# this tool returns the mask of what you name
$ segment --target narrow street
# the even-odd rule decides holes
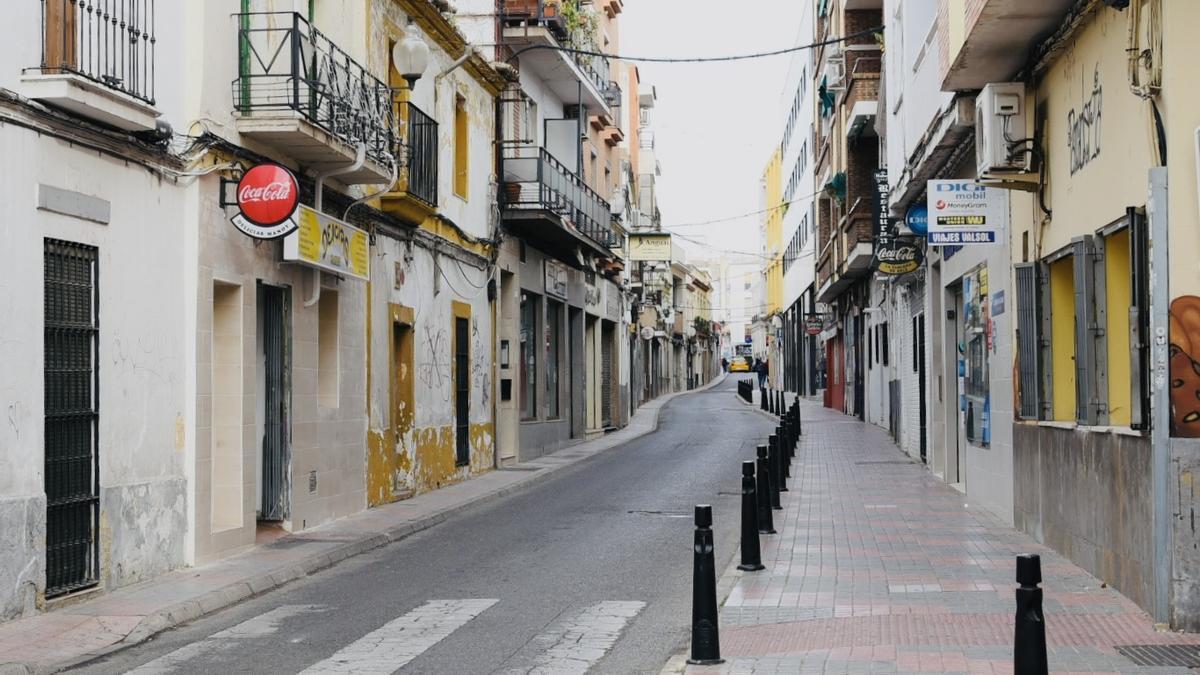
[[[690,618],[692,510],[696,503],[712,503],[715,508],[718,571],[736,554],[740,459],[753,456],[755,439],[769,433],[770,421],[734,398],[735,377],[709,391],[675,398],[662,413],[658,431],[584,462],[517,495],[450,520],[402,542],[359,557],[275,592],[161,635],[147,643],[78,669],[85,673],[340,672],[391,672],[407,660],[400,672],[449,673],[529,672],[539,666],[550,672],[656,672],[669,657],[686,645]],[[568,629],[579,631],[584,638],[563,650]]]

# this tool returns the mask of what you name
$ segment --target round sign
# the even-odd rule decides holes
[[[271,228],[288,220],[294,213],[299,203],[299,193],[297,181],[293,174],[286,168],[275,164],[260,164],[245,172],[239,182],[237,190],[237,202],[243,218],[253,224],[266,228]]]
[[[905,222],[908,228],[916,234],[923,236],[927,236],[928,226],[928,207],[926,203],[914,203],[908,210],[905,217]]]
[[[651,340],[654,336],[654,329],[648,326],[641,328],[640,335],[643,340]]]

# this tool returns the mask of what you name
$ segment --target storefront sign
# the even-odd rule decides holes
[[[915,234],[921,236],[926,236],[928,229],[928,207],[926,203],[914,203],[909,208],[905,217],[905,225]]]
[[[671,237],[669,233],[657,233],[653,234],[634,234],[629,236],[630,252],[630,261],[670,261],[672,252]]]
[[[240,212],[231,218],[233,225],[247,235],[257,239],[275,239],[292,233],[298,226],[296,215],[299,202],[298,184],[293,174],[286,168],[275,164],[259,164],[245,172],[237,185],[237,204]]]
[[[546,294],[564,300],[568,299],[568,272],[565,266],[556,262],[547,259],[544,263],[545,289]]]
[[[1008,192],[1002,189],[985,187],[968,180],[929,180],[927,190],[928,226],[929,244],[933,246],[964,245],[996,243],[1003,232],[1008,219]]]
[[[816,313],[805,314],[804,320],[806,334],[814,336],[820,334],[824,328],[825,318],[823,314]]]
[[[301,205],[298,210],[297,229],[284,239],[283,260],[291,262],[296,262],[328,271],[367,280],[369,276],[369,238],[367,232],[335,218],[317,212],[312,208]]]
[[[880,273],[887,275],[900,275],[909,273],[918,269],[923,261],[923,249],[916,237],[902,236],[893,236],[889,237],[881,237],[876,246],[875,257],[876,270]]]

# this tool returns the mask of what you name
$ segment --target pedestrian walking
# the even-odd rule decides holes
[[[757,375],[759,389],[762,389],[765,385],[767,377],[766,360],[758,359],[756,357],[754,369]]]
[[[723,357],[722,358],[721,363],[723,372],[728,372],[729,363],[727,358]]]

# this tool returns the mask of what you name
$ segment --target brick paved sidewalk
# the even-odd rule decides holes
[[[1155,632],[1151,618],[1133,603],[1071,563],[983,511],[966,505],[964,495],[933,478],[921,464],[909,461],[881,429],[803,401],[804,437],[792,470],[793,478],[774,521],[779,534],[762,538],[765,572],[732,572],[735,584],[721,612],[722,667],[687,667],[687,673],[882,673],[915,672],[1012,673],[1015,554],[1031,552],[1042,556],[1050,669],[1055,672],[1188,673],[1186,668],[1140,667],[1113,649],[1120,645],[1200,644],[1200,636]]]

